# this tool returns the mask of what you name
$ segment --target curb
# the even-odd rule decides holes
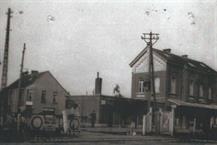
[[[164,141],[168,142],[175,141],[174,139],[166,139],[166,140],[162,138],[161,139],[157,138],[159,139],[154,138],[148,139],[149,138],[143,139],[135,139],[137,138],[133,139],[134,138],[130,139],[112,139],[106,138],[108,139],[102,138],[98,139],[77,139],[61,140],[46,141],[44,142],[55,143],[53,142],[58,143],[60,143],[65,142],[65,143],[69,142],[73,143],[84,142],[119,142],[134,141],[162,141],[160,142]],[[30,143],[42,143],[39,141],[30,141]]]

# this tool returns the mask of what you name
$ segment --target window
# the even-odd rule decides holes
[[[189,62],[188,64],[192,67],[197,67],[195,65]]]
[[[27,89],[27,96],[26,100],[28,101],[32,101],[32,89]]]
[[[24,94],[25,92],[23,88],[22,89],[21,87],[20,92],[17,93],[20,93],[18,100],[18,104],[21,106],[22,106],[26,103],[24,103],[24,99],[25,95]]]
[[[141,80],[139,82],[139,93],[144,93],[144,82],[145,81]]]
[[[160,93],[160,78],[158,77],[156,78],[155,79],[155,91],[156,93]]]
[[[170,90],[171,94],[176,94],[176,79],[173,75],[173,77],[171,77],[171,92]]]
[[[203,86],[201,84],[199,87],[199,97],[203,97],[204,96],[203,91]]]
[[[193,80],[191,80],[189,86],[189,94],[190,96],[194,96],[194,84]]]
[[[205,68],[207,68],[207,66],[205,64],[201,63],[200,64],[201,66]]]
[[[210,87],[208,90],[208,99],[212,99],[212,89]]]
[[[46,102],[46,90],[42,90],[41,97],[41,103],[45,104]]]
[[[56,100],[57,92],[58,91],[54,91],[53,94],[53,98],[52,102],[53,104],[57,104]]]

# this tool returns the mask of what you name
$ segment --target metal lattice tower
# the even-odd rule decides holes
[[[8,8],[7,17],[7,25],[6,30],[5,45],[4,49],[3,64],[2,72],[1,85],[1,89],[5,88],[7,86],[8,70],[8,66],[9,50],[9,45],[10,29],[10,20],[12,16],[11,17],[12,12],[10,8]]]

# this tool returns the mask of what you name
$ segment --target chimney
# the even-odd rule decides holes
[[[97,72],[97,78],[95,80],[95,94],[97,95],[101,95],[102,87],[102,78],[99,77],[99,72]]]
[[[31,76],[32,78],[36,78],[38,76],[39,72],[35,70],[32,70],[31,72]]]
[[[27,71],[23,72],[22,71],[22,76],[28,76],[29,74],[29,72]]]
[[[171,49],[169,48],[165,49],[162,50],[167,53],[171,53]]]
[[[180,57],[187,58],[188,58],[188,55],[183,55]]]

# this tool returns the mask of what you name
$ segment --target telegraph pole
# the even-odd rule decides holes
[[[20,68],[20,76],[18,84],[18,109],[22,104],[21,100],[22,101],[21,99],[22,91],[22,89],[21,91],[22,87],[22,83],[23,73],[24,60],[26,47],[26,46],[25,42],[23,46],[22,56]]]
[[[147,105],[148,110],[150,110],[151,104],[151,96],[153,96],[153,100],[154,102],[153,107],[153,111],[155,111],[156,103],[155,85],[154,75],[154,71],[153,54],[153,46],[157,41],[159,39],[159,35],[158,33],[154,33],[150,32],[151,33],[143,33],[143,36],[141,36],[141,39],[145,41],[149,49],[148,48],[149,56],[149,79],[151,91],[150,89],[150,95],[148,96],[147,97],[148,104]]]

